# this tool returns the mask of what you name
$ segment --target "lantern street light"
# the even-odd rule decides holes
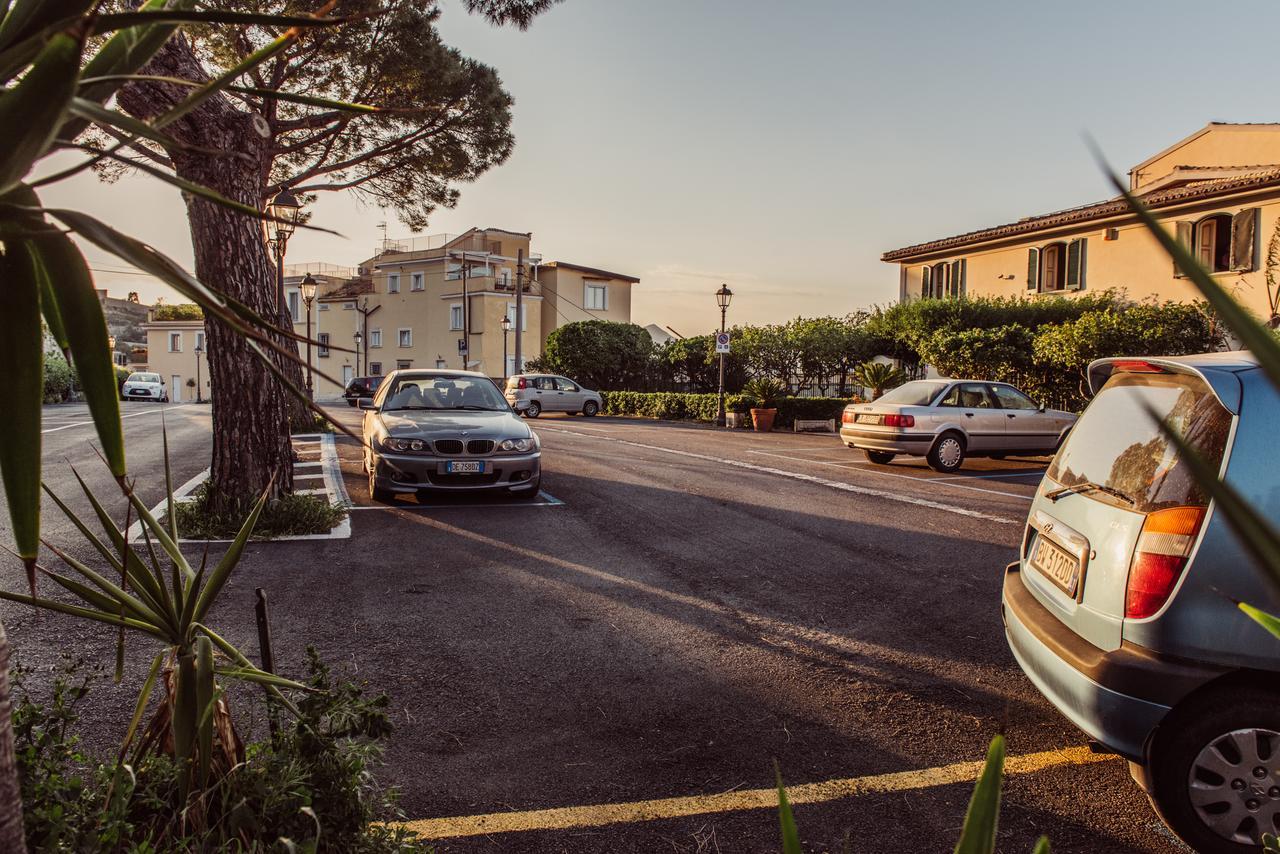
[[[360,330],[358,330],[354,333],[353,337],[355,345],[356,361],[356,376],[361,376],[360,368],[361,346],[363,336]]]
[[[194,349],[196,364],[196,378],[197,398],[196,403],[199,404],[203,403],[202,394],[202,385],[200,363],[200,358],[205,349],[199,342]]]
[[[301,202],[286,185],[268,202],[268,212],[273,221],[267,226],[272,230],[272,246],[277,269],[277,309],[279,321],[282,328],[292,331],[293,316],[287,310],[284,288],[284,260],[287,241],[294,231],[301,216]]]
[[[507,378],[508,352],[508,336],[512,326],[512,322],[509,314],[505,314],[500,323],[503,333],[503,368],[502,372],[505,388],[505,382]]]
[[[306,392],[309,400],[314,400],[312,366],[312,353],[311,330],[312,306],[317,293],[318,281],[309,273],[304,276],[299,285],[300,293],[306,309],[306,362],[307,366],[306,381]]]
[[[716,425],[723,428],[726,424],[725,389],[725,352],[719,352],[719,395]],[[721,333],[726,332],[726,316],[733,294],[726,284],[722,284],[721,288],[716,291],[716,300],[722,314]]]

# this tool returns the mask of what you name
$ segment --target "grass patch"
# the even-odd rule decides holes
[[[306,423],[300,424],[295,423],[291,424],[291,435],[322,433],[331,433],[335,432],[332,423],[327,419],[318,415],[313,415],[312,420]]]
[[[338,504],[330,504],[324,496],[291,494],[282,496],[266,505],[250,538],[257,540],[270,539],[283,536],[327,533],[347,515],[346,509]],[[192,499],[177,502],[175,509],[177,525],[180,535],[188,539],[229,539],[236,536],[245,518],[215,515],[209,508],[209,483],[205,482],[192,491]]]

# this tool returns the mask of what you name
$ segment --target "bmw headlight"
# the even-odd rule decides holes
[[[524,438],[520,439],[507,439],[502,441],[499,445],[500,450],[507,452],[527,452],[533,450],[536,445],[534,438]]]
[[[410,450],[411,440],[388,437],[382,440],[382,445],[384,449],[391,451],[402,452]]]

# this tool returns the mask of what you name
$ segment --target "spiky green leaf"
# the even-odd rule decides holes
[[[997,735],[991,741],[986,761],[971,798],[960,838],[954,850],[955,854],[994,854],[1000,806],[1005,752],[1005,743],[1003,735]]]

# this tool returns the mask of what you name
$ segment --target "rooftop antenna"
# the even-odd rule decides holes
[[[381,230],[383,234],[382,245],[382,249],[386,250],[388,242],[388,223],[384,218],[376,227]]]

